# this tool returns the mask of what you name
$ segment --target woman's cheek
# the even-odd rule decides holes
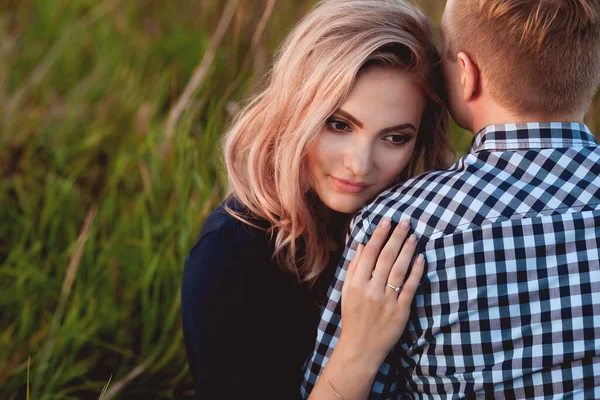
[[[336,134],[329,132],[324,134],[321,139],[319,152],[322,160],[326,160],[328,164],[332,164],[343,163],[343,158],[346,153],[348,148],[352,146],[352,139],[350,134],[345,135],[343,134]]]
[[[335,152],[337,147],[336,144],[337,135],[335,135],[329,132],[323,133],[320,139],[320,153],[325,154],[333,152]]]
[[[396,149],[395,151],[386,151],[379,155],[378,159],[380,167],[379,169],[382,173],[384,180],[389,181],[394,181],[399,176],[409,163],[412,153],[412,149],[401,149],[405,151],[400,151]]]

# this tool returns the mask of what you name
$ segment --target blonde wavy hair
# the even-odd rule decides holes
[[[399,179],[405,179],[423,171],[447,166],[452,151],[446,135],[447,113],[442,96],[443,84],[439,67],[440,57],[433,43],[430,21],[418,9],[402,0],[328,0],[320,3],[294,28],[277,53],[268,82],[243,110],[224,137],[223,147],[231,194],[249,210],[243,213],[228,209],[233,216],[251,225],[256,218],[268,221],[274,243],[274,256],[281,267],[296,275],[299,280],[313,283],[328,263],[331,234],[319,216],[322,206],[311,189],[311,179],[307,162],[307,152],[323,128],[327,120],[345,101],[361,69],[373,64],[399,68],[421,85],[428,98],[412,161]]]

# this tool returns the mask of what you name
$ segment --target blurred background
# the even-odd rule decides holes
[[[221,201],[227,189],[217,142],[241,103],[266,74],[274,51],[285,35],[315,2],[311,0],[137,0],[0,0],[0,399],[156,398],[165,399],[193,397],[193,390],[180,333],[179,290],[185,257],[209,212]],[[469,147],[471,136],[453,126],[451,136],[459,155]],[[420,5],[438,23],[445,3],[440,0],[421,0]],[[586,120],[593,131],[600,128],[600,103],[597,98]]]

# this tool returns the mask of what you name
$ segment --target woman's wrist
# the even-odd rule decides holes
[[[384,361],[385,355],[381,355],[369,348],[357,345],[349,341],[346,341],[341,337],[332,355],[332,358],[337,358],[341,365],[352,365],[352,368],[357,370],[364,377],[372,377],[374,378],[382,363]]]
[[[349,341],[345,341],[341,338],[323,370],[319,379],[309,399],[351,399],[355,400],[368,398],[373,382],[381,363],[377,358],[360,349],[356,344]]]

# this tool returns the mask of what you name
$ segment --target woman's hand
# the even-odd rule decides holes
[[[309,397],[310,400],[366,399],[369,395],[374,378],[385,357],[397,342],[402,334],[409,318],[411,304],[423,273],[424,259],[422,255],[417,258],[408,277],[406,276],[418,243],[414,235],[409,237],[409,221],[403,221],[396,227],[388,240],[391,224],[389,219],[384,219],[377,228],[366,246],[360,245],[355,256],[349,265],[342,291],[342,328],[340,338],[328,362]]]
[[[360,245],[354,258],[349,265],[342,293],[342,329],[339,344],[335,347],[356,360],[377,370],[386,356],[402,335],[409,317],[411,303],[423,273],[424,259],[422,255],[418,256],[408,277],[406,275],[417,246],[417,241],[414,235],[408,236],[410,227],[408,221],[401,222],[395,229],[386,243],[391,227],[390,219],[383,219],[366,246]]]

